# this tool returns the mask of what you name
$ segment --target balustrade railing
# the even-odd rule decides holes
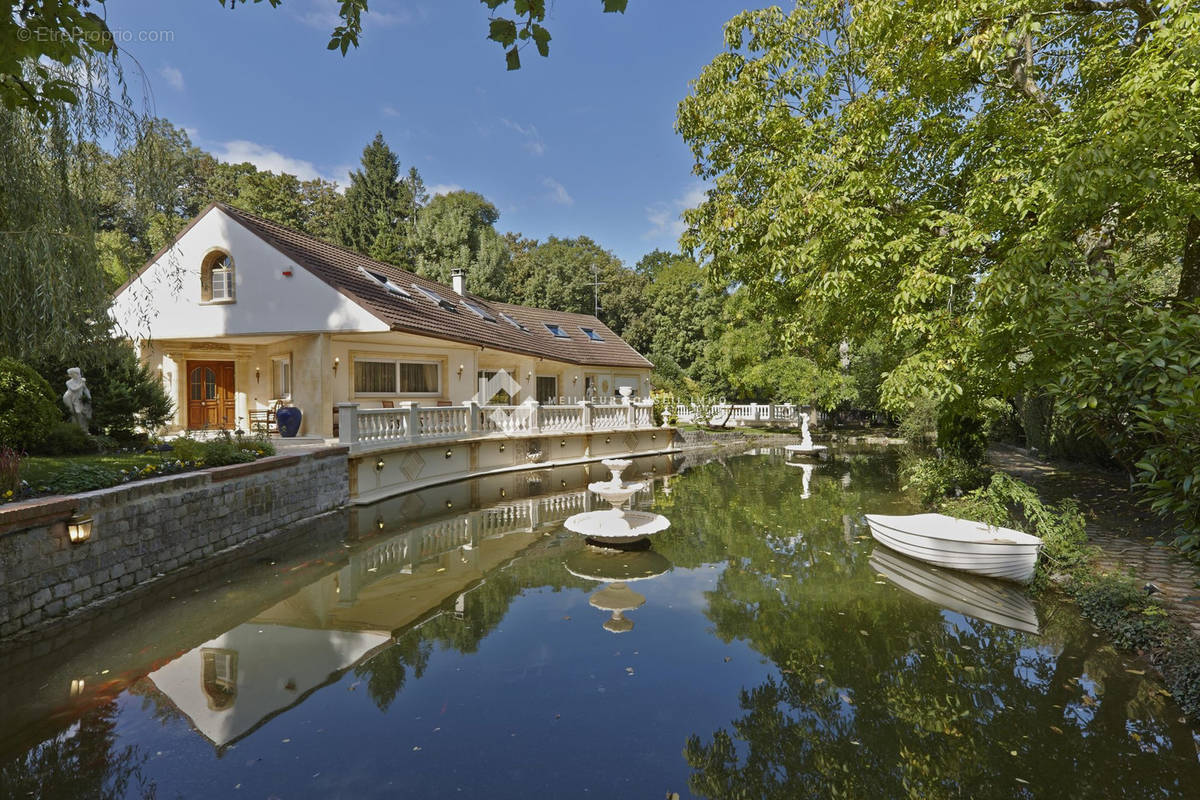
[[[801,408],[793,404],[730,404],[725,401],[713,404],[677,404],[673,406],[677,420],[691,423],[702,422],[713,425],[739,426],[784,423],[798,425],[800,421]],[[820,425],[825,423],[827,416],[822,410],[814,410],[811,414],[813,423]]]
[[[541,434],[582,433],[620,429],[653,429],[653,403],[644,400],[600,405],[585,401],[572,405],[543,405],[534,401],[512,406],[482,406],[472,400],[460,406],[423,407],[411,402],[399,402],[396,408],[362,409],[355,403],[337,404],[338,433],[340,442],[355,450],[398,443],[460,439],[486,435],[533,436]]]

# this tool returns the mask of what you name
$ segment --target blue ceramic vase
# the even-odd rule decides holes
[[[278,409],[276,412],[276,421],[278,430],[281,437],[289,438],[297,436],[301,424],[302,416],[301,410],[295,407],[287,406]]]

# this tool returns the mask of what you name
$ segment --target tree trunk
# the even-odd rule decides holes
[[[1193,302],[1200,299],[1200,214],[1194,212],[1188,220],[1182,257],[1182,267],[1176,299],[1176,303]],[[1192,153],[1193,180],[1200,182],[1200,151]]]

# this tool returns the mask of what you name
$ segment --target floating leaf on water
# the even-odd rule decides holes
[[[864,636],[869,636],[869,632],[865,630],[860,630],[859,633]]]
[[[1018,751],[1014,750],[1010,750],[1010,755],[1015,757],[1016,756],[1018,755]]]
[[[1019,778],[1014,778],[1017,782],[1025,785],[1029,785],[1029,782],[1023,779]]]
[[[791,578],[794,576],[791,574],[784,573],[781,577],[786,578]]]
[[[1145,675],[1145,670],[1141,670],[1129,669],[1127,667],[1126,672],[1134,675],[1143,676]]]
[[[814,682],[814,685],[819,685],[823,684],[826,680],[822,677],[818,677]]]
[[[1052,725],[1048,728],[1054,732],[1061,735],[1063,734],[1063,730],[1057,726]]]
[[[873,582],[876,584],[882,585],[886,585],[887,582],[883,580],[877,580]]]
[[[420,751],[422,748],[419,746],[414,746],[412,749],[412,751]]]

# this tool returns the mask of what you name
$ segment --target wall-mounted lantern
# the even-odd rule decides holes
[[[378,473],[384,469],[385,463],[383,458],[379,457],[375,464],[375,469]]]
[[[67,530],[69,539],[72,544],[80,544],[89,540],[92,532],[93,524],[93,519],[89,516],[74,516],[67,523]]]
[[[340,364],[340,357],[335,356],[332,363],[332,368],[334,375],[336,375]]]

